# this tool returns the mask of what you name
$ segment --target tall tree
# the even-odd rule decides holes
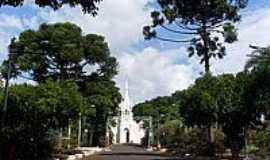
[[[210,59],[213,57],[223,58],[226,54],[223,42],[232,43],[237,40],[237,31],[234,24],[240,20],[239,10],[246,7],[248,0],[157,0],[160,10],[156,10],[151,13],[152,25],[143,27],[143,33],[146,40],[154,38],[159,40],[180,43],[186,43],[191,46],[188,48],[189,58],[195,54],[201,58],[200,63],[204,63],[206,73],[210,72]]]
[[[246,73],[240,73],[235,76],[231,74],[227,74],[216,77],[218,78],[218,87],[219,91],[217,95],[218,113],[218,120],[220,127],[221,125],[222,130],[226,136],[226,144],[231,150],[233,160],[238,160],[240,151],[244,147],[245,143],[244,142],[247,131],[248,126],[254,121],[253,111],[249,109],[246,103],[245,95],[250,82],[253,79]]]
[[[48,159],[50,155],[56,133],[54,129],[67,126],[69,119],[74,119],[78,117],[78,114],[82,108],[82,95],[79,93],[78,88],[75,83],[70,81],[54,82],[50,80],[37,86],[24,84],[20,85],[14,85],[10,87],[10,92],[8,104],[9,108],[7,112],[6,124],[0,133],[1,137],[0,144],[3,153],[7,156],[12,155],[16,159]],[[8,157],[3,159],[9,159]]]
[[[173,100],[170,96],[167,96],[163,97],[158,97],[148,101],[141,103],[138,104],[134,106],[133,111],[134,116],[138,118],[146,116],[146,117],[151,116],[152,118],[153,125],[151,126],[154,128],[148,128],[153,131],[154,131],[154,139],[156,144],[160,146],[160,139],[162,135],[161,133],[162,131],[161,129],[164,124],[167,123],[177,120],[181,123],[181,118],[178,111],[179,107],[174,104],[173,105]],[[150,125],[148,120],[146,123],[145,121],[145,126]],[[137,119],[140,120],[142,119]]]
[[[81,98],[74,93],[74,96],[66,94],[61,91],[65,90],[71,93],[75,92],[79,86],[79,91],[82,96],[81,101],[83,105],[83,113],[87,113],[90,109],[92,105],[96,105],[96,119],[103,117],[102,121],[96,121],[97,125],[101,126],[105,126],[108,113],[111,109],[114,113],[121,99],[119,91],[112,79],[117,73],[117,68],[118,64],[115,58],[111,56],[107,43],[104,41],[104,37],[93,34],[83,35],[81,29],[76,25],[69,23],[57,23],[55,24],[42,24],[38,30],[27,30],[21,33],[18,39],[13,39],[9,47],[10,51],[9,59],[3,62],[2,67],[2,75],[8,78],[7,73],[10,68],[12,72],[11,76],[15,78],[19,76],[33,80],[43,87],[44,100],[39,101],[41,106],[48,106],[53,107],[57,106],[58,115],[62,117],[61,125],[65,125],[68,117],[73,117],[72,114],[77,115],[79,105],[75,105],[69,101]],[[48,83],[48,80],[55,81],[60,85],[54,85],[54,83]],[[71,85],[65,81],[75,82]],[[61,98],[61,103],[58,102]]]
[[[9,59],[12,63],[13,76],[18,76],[29,75],[30,78],[38,82],[43,82],[50,78],[54,80],[60,79],[62,80],[66,79],[81,80],[94,74],[111,79],[117,72],[117,63],[115,58],[111,56],[108,46],[103,37],[93,34],[82,35],[81,29],[76,25],[69,23],[57,23],[55,24],[42,24],[37,31],[31,30],[27,30],[21,33],[18,39],[13,39],[9,47],[11,52]],[[5,67],[9,63],[4,62],[3,72],[5,72]],[[6,72],[2,74],[7,76]]]
[[[34,3],[40,7],[49,7],[55,10],[59,9],[65,5],[68,5],[72,7],[79,6],[81,6],[83,12],[92,14],[94,16],[96,15],[98,10],[97,3],[101,2],[103,0],[44,0],[35,0]],[[0,3],[0,7],[5,6],[11,6],[16,7],[21,6],[26,2],[23,0],[1,0]]]
[[[250,69],[256,72],[268,72],[269,74],[270,68],[270,46],[266,47],[249,46],[255,50],[249,55],[249,59],[246,64],[245,69],[248,70]]]
[[[93,131],[94,129],[93,138],[93,144],[91,145],[98,146],[96,145],[102,146],[107,144],[104,144],[104,143],[107,126],[109,124],[107,124],[109,116],[112,116],[117,115],[118,111],[118,104],[121,102],[122,98],[118,88],[116,86],[115,82],[111,80],[105,79],[95,79],[91,81],[84,81],[86,82],[80,84],[81,86],[81,91],[86,98],[88,104],[94,105],[96,110],[94,118]],[[88,114],[84,115],[90,118]]]
[[[194,126],[198,126],[202,128],[206,129],[207,133],[208,145],[207,150],[207,154],[212,155],[214,155],[215,150],[213,142],[214,142],[214,136],[213,131],[211,126],[215,124],[217,121],[217,105],[216,96],[218,91],[217,86],[217,79],[209,74],[206,74],[205,76],[196,80],[195,84],[188,89],[184,91],[183,92],[181,96],[180,102],[181,106],[180,111],[187,125]]]
[[[253,113],[256,113],[257,118],[263,113],[266,117],[270,116],[270,103],[269,99],[270,91],[269,85],[270,81],[269,82],[270,76],[270,47],[265,47],[249,46],[255,50],[249,55],[249,59],[246,64],[245,68],[246,70],[250,70],[251,74],[253,77],[253,81],[249,86],[247,93],[246,92],[247,105],[252,109]]]
[[[140,103],[134,106],[133,110],[134,116],[150,116],[154,118],[154,121],[158,121],[159,120],[163,123],[166,121],[174,120],[179,118],[179,116],[178,107],[174,105],[171,97],[166,96],[164,97],[158,97],[151,100]]]
[[[45,113],[50,114],[50,119],[55,121],[53,121],[55,128],[66,127],[69,122],[69,119],[78,119],[79,115],[79,114],[83,109],[85,107],[84,98],[80,92],[79,91],[79,87],[72,81],[56,81],[48,80],[44,83],[40,84],[37,88],[35,92],[38,96],[38,98],[35,103],[38,106],[42,109]]]
[[[10,92],[8,104],[9,108],[7,111],[6,125],[0,132],[1,135],[0,144],[3,154],[3,159],[22,159],[38,159],[45,160],[50,156],[51,148],[52,137],[48,131],[53,127],[52,119],[50,113],[45,112],[44,108],[40,107],[37,103],[39,95],[37,93],[37,87],[30,85],[23,84],[21,85],[14,85],[10,87]]]

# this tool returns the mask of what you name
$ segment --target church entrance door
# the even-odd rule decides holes
[[[125,128],[126,136],[126,143],[129,143],[130,139],[130,133],[128,128]]]

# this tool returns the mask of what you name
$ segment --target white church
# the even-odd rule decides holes
[[[110,125],[111,131],[113,134],[113,141],[112,139],[113,144],[124,143],[134,143],[139,144],[141,143],[141,139],[145,136],[145,130],[142,126],[142,122],[138,123],[133,119],[133,114],[132,112],[133,104],[129,96],[129,89],[128,82],[126,79],[125,88],[124,99],[120,105],[120,111],[119,116],[112,118],[115,120],[116,124],[114,127]]]

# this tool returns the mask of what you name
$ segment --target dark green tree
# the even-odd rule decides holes
[[[110,79],[117,73],[117,63],[115,58],[111,57],[109,49],[107,44],[102,36],[94,35],[95,34],[82,35],[81,29],[76,25],[69,23],[58,23],[54,24],[42,24],[37,31],[29,30],[22,32],[17,40],[13,39],[9,47],[11,55],[9,60],[12,61],[12,70],[16,71],[11,75],[18,76],[23,76],[26,72],[34,81],[43,82],[50,78],[54,80],[61,79],[59,80],[71,79],[76,81],[83,80],[92,74],[96,74]],[[5,69],[8,62],[3,62],[3,72]],[[88,71],[92,69],[92,72]],[[7,75],[4,72],[3,75]]]
[[[269,86],[270,80],[269,82],[270,76],[270,47],[265,47],[249,46],[255,50],[249,55],[249,59],[246,64],[245,68],[246,70],[250,70],[250,74],[252,75],[253,79],[252,83],[249,86],[248,90],[246,94],[247,104],[252,110],[252,111],[257,118],[262,114],[264,114],[267,118],[270,114],[270,100],[269,102],[270,90]]]
[[[244,147],[245,143],[245,137],[249,126],[256,121],[256,117],[255,119],[253,110],[249,108],[246,104],[246,100],[245,95],[249,86],[250,82],[252,81],[252,77],[247,73],[243,72],[238,74],[235,76],[231,74],[227,74],[218,76],[218,86],[219,92],[217,97],[218,109],[218,120],[219,124],[222,128],[222,130],[226,136],[226,145],[231,149],[233,160],[238,160],[240,151]]]
[[[270,114],[270,102],[269,98],[270,94],[270,87],[269,89],[270,81],[270,51],[269,47],[263,47],[251,46],[251,48],[256,49],[249,55],[249,59],[246,64],[246,70],[249,70],[253,80],[251,84],[250,84],[246,93],[246,97],[245,97],[248,107],[252,113],[252,118],[258,121],[252,123],[257,124],[255,136],[256,138],[253,139],[254,143],[259,149],[259,155],[263,156],[268,153],[269,149],[268,140],[269,142],[269,132],[265,126],[269,126],[268,125]],[[264,123],[262,125],[260,120],[262,115],[264,115],[265,119]]]
[[[135,117],[137,120],[144,120],[144,118],[140,119],[140,117],[149,117],[149,115],[152,119],[152,128],[149,128],[155,133],[154,136],[155,144],[159,145],[161,141],[159,140],[163,137],[162,129],[161,129],[163,125],[171,122],[176,120],[181,122],[182,120],[179,114],[179,107],[178,107],[173,103],[173,99],[168,96],[164,96],[166,97],[158,97],[148,101],[135,105],[133,109],[133,113]],[[144,121],[144,124],[148,129],[149,125],[149,121]]]
[[[174,120],[178,118],[179,118],[179,113],[178,109],[180,109],[174,104],[173,103],[172,98],[168,96],[164,96],[166,97],[158,97],[148,101],[141,103],[138,104],[134,106],[133,111],[135,117],[138,116],[149,116],[153,117],[154,121],[157,121],[158,119],[163,123],[166,121]]]
[[[264,47],[250,46],[250,47],[255,50],[249,55],[248,54],[249,59],[246,64],[245,68],[246,70],[250,70],[250,69],[256,72],[269,72],[270,70],[270,47]]]
[[[264,114],[264,115],[269,121],[270,111],[270,102],[269,98],[270,94],[270,86],[269,88],[270,82],[270,76],[269,72],[261,71],[263,70],[258,70],[258,72],[251,72],[253,79],[252,77],[252,81],[249,85],[247,91],[245,95],[246,102],[248,107],[253,114],[252,113],[252,118],[255,119],[259,120],[261,115]],[[259,66],[257,69],[260,68]]]
[[[1,137],[0,141],[1,149],[7,149],[1,152],[5,153],[5,157],[13,156],[17,159],[45,159],[49,157],[52,150],[54,139],[57,132],[54,131],[59,128],[66,127],[69,122],[69,119],[78,119],[78,114],[82,109],[82,95],[79,93],[77,85],[73,82],[67,81],[57,82],[49,81],[49,80],[39,86],[25,85],[17,85],[11,86],[9,97],[7,114],[5,125],[1,132]]]
[[[7,111],[6,123],[5,128],[2,129],[0,143],[2,151],[4,154],[4,159],[39,159],[43,160],[47,159],[50,155],[52,147],[51,144],[54,138],[50,133],[50,128],[54,126],[52,121],[51,114],[47,112],[41,107],[36,103],[38,100],[37,87],[29,85],[24,84],[22,85],[17,85],[11,86],[8,104],[9,108]]]
[[[96,15],[98,10],[97,3],[101,2],[103,0],[44,0],[35,0],[35,4],[39,6],[40,7],[49,7],[55,10],[57,10],[64,6],[65,5],[69,5],[70,7],[81,6],[83,12],[92,14],[94,16]],[[0,3],[0,7],[5,6],[11,6],[16,7],[21,6],[25,3],[24,0],[1,0]]]
[[[46,82],[39,85],[37,89],[36,94],[38,95],[38,99],[35,103],[41,108],[43,109],[43,111],[51,115],[50,119],[54,120],[55,128],[64,127],[66,127],[69,122],[69,119],[78,119],[79,115],[82,111],[86,104],[84,101],[84,97],[82,95],[79,91],[79,87],[74,82],[70,81],[57,81],[55,82],[51,80],[47,80]]]
[[[108,112],[107,107],[115,111],[121,98],[118,89],[112,80],[113,76],[117,74],[117,63],[115,58],[111,56],[108,46],[103,37],[93,34],[82,35],[81,29],[76,25],[69,23],[57,23],[55,24],[42,24],[38,30],[28,30],[21,33],[18,39],[13,39],[9,47],[10,51],[10,55],[8,60],[3,62],[2,69],[2,75],[7,78],[8,67],[12,72],[12,77],[22,76],[35,81],[41,86],[40,94],[45,97],[39,100],[40,106],[44,106],[57,116],[57,120],[61,119],[58,123],[59,128],[66,124],[69,118],[76,118],[79,112],[93,118],[91,106],[95,105],[98,115],[94,118],[100,118],[100,114],[107,116]],[[106,126],[105,118],[103,121],[97,121],[98,125]],[[76,93],[78,89],[83,98]],[[80,104],[74,104],[73,101],[80,102]],[[73,82],[70,85],[69,81]]]
[[[181,107],[180,111],[182,116],[184,117],[186,124],[192,126],[209,127],[217,121],[217,104],[216,100],[217,90],[217,79],[209,74],[208,74],[203,77],[196,80],[194,85],[189,88],[186,90],[182,91],[182,95],[179,96]]]
[[[156,10],[151,13],[152,25],[143,27],[143,33],[146,40],[154,38],[159,40],[180,43],[186,43],[190,45],[188,49],[189,57],[195,55],[199,56],[201,60],[200,63],[204,63],[206,73],[210,72],[210,60],[212,57],[223,58],[226,54],[223,42],[232,43],[237,40],[237,31],[234,24],[240,20],[240,16],[239,13],[240,9],[245,8],[248,0],[157,0],[160,9]]]
[[[191,126],[197,126],[201,128],[206,130],[208,142],[206,147],[204,147],[205,151],[204,152],[209,155],[214,155],[215,150],[214,145],[214,134],[213,130],[212,125],[216,124],[217,120],[217,103],[216,98],[218,90],[217,85],[217,78],[209,74],[207,74],[202,77],[196,80],[194,85],[189,88],[182,93],[180,101],[180,111],[181,115],[184,119],[186,125]]]
[[[105,137],[108,125],[108,119],[110,116],[114,116],[118,114],[119,109],[118,106],[121,101],[122,101],[122,97],[114,81],[106,79],[99,78],[91,81],[84,81],[86,82],[80,84],[81,86],[81,91],[86,99],[88,105],[89,103],[88,107],[93,106],[95,106],[95,113],[94,117],[90,117],[87,113],[83,116],[87,116],[87,119],[93,123],[92,127],[93,133],[92,137],[93,137],[92,145],[97,146],[97,145],[102,146],[106,145],[105,142]]]

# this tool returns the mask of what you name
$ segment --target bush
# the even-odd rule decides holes
[[[252,151],[251,153],[258,156],[263,157],[270,157],[270,132],[266,130],[255,131],[255,130],[250,132],[250,139],[249,144],[250,144],[257,150],[251,150],[252,148],[249,147],[251,151]]]
[[[202,149],[207,145],[206,134],[203,130],[199,129],[185,129],[178,125],[177,126],[178,122],[170,122],[170,124],[165,124],[162,132],[166,134],[162,134],[161,141],[161,145],[179,154],[183,155],[188,153],[191,154],[203,154],[204,151]],[[198,151],[199,153],[196,152]]]
[[[214,144],[215,152],[218,154],[222,154],[226,151],[227,147],[224,145],[225,141],[225,136],[223,132],[221,130],[217,129],[214,131],[215,138],[213,139],[215,139]]]
[[[8,106],[6,114],[6,117],[3,128],[0,134],[0,144],[3,150],[1,151],[6,155],[2,155],[7,159],[20,159],[27,160],[33,159],[44,160],[50,157],[52,151],[54,146],[54,141],[55,139],[54,134],[51,129],[52,123],[50,117],[52,116],[34,103],[37,101],[36,87],[28,85],[16,85],[11,87],[9,97]]]
[[[199,155],[208,155],[209,151],[209,146],[207,138],[207,133],[205,129],[195,128],[184,128],[179,125],[180,122],[174,121],[170,122],[164,125],[161,131],[163,136],[161,138],[161,142],[162,146],[167,148],[179,154],[184,155],[188,153],[188,154]],[[215,130],[215,140],[214,145],[213,143],[216,152],[220,154],[225,152],[226,148],[224,145],[224,136],[223,132],[219,130]]]
[[[5,156],[8,160],[8,157],[13,157],[16,159],[35,159],[44,160],[48,158],[54,147],[55,142],[56,138],[54,136],[47,127],[44,127],[45,124],[43,120],[41,120],[43,115],[39,114],[40,119],[33,119],[34,116],[29,113],[27,114],[21,113],[21,116],[14,116],[14,113],[8,111],[8,120],[4,129],[1,135],[1,145],[4,149]],[[13,119],[10,118],[13,117]]]

